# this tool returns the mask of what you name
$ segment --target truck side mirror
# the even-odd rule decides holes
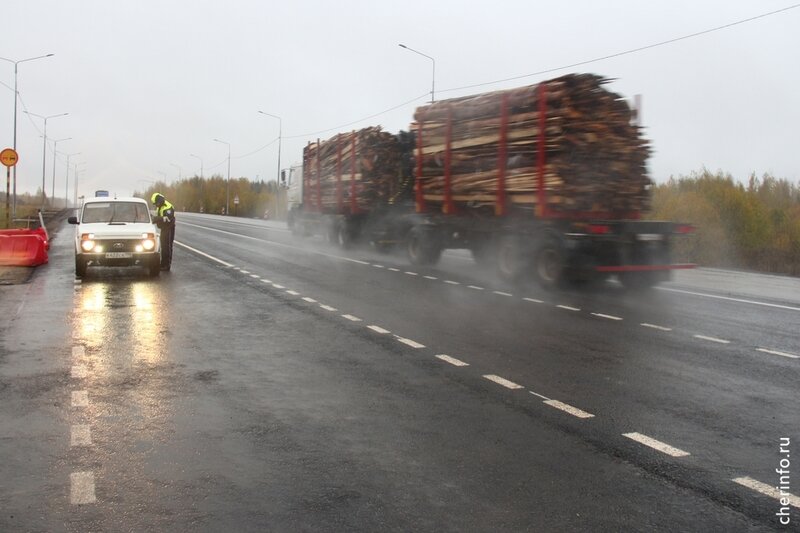
[[[78,220],[76,216],[70,216],[68,219],[68,223],[71,224],[78,224]]]

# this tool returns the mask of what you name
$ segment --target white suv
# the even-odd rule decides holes
[[[158,276],[160,272],[160,253],[159,230],[153,222],[146,201],[139,198],[117,198],[99,197],[86,200],[79,213],[79,217],[69,217],[68,222],[77,225],[75,237],[75,269],[76,277],[81,278],[85,275],[87,266],[131,266],[140,265],[146,268],[150,276]]]

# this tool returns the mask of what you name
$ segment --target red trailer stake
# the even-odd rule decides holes
[[[316,164],[317,173],[316,174],[317,180],[316,184],[317,194],[317,208],[318,212],[322,213],[321,192],[321,176],[320,153],[321,149],[320,145],[320,141],[321,140],[317,139]]]
[[[342,154],[341,141],[341,136],[337,136],[337,157],[336,180],[337,213],[341,213],[343,208],[342,201],[342,193],[341,180],[342,176],[341,161]]]
[[[445,173],[444,176],[444,214],[454,214],[455,211],[452,196],[452,186],[451,163],[452,125],[452,110],[448,108],[448,116],[446,130],[446,142],[444,168]]]
[[[539,125],[538,146],[537,169],[538,178],[537,189],[537,197],[538,203],[536,211],[540,218],[546,218],[549,214],[546,203],[546,196],[544,175],[545,167],[546,149],[545,145],[546,139],[546,83],[543,82],[538,85],[539,110]]]
[[[506,200],[505,183],[507,160],[507,134],[509,117],[508,106],[508,93],[502,95],[501,104],[501,111],[500,134],[498,152],[498,169],[497,188],[495,210],[496,216],[504,216],[506,213]]]
[[[355,214],[358,210],[356,194],[356,182],[355,177],[357,168],[356,165],[356,147],[357,135],[354,130],[351,134],[351,170],[350,193],[350,208],[351,214]]]
[[[416,177],[415,190],[416,212],[421,213],[425,212],[425,203],[422,185],[423,158],[422,145],[423,139],[422,135],[423,127],[423,122],[421,118],[417,126],[417,144]]]

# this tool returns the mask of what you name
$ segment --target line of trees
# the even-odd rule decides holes
[[[164,195],[175,207],[178,211],[198,212],[220,214],[224,214],[227,200],[230,206],[230,214],[235,216],[280,219],[286,218],[286,200],[285,189],[278,186],[275,181],[251,181],[246,178],[230,179],[229,193],[227,179],[215,174],[209,178],[201,178],[197,176],[182,179],[172,183],[157,182],[142,192],[136,191],[133,195],[150,200],[152,193],[158,192]],[[238,204],[233,203],[238,196]]]
[[[686,176],[671,178],[668,182],[654,186],[651,218],[693,223],[697,228],[694,234],[685,239],[675,239],[675,260],[695,262],[705,266],[737,268],[800,276],[800,186],[785,179],[778,179],[766,173],[760,179],[752,174],[746,184],[735,181],[731,175],[722,172],[712,173],[705,169]]]

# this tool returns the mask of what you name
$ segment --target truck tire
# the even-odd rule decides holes
[[[417,225],[410,230],[407,239],[407,254],[410,262],[414,265],[422,266],[435,265],[440,259],[442,252],[442,247],[438,239],[432,230]]]
[[[87,265],[87,261],[80,257],[81,256],[75,255],[75,278],[81,278],[85,277],[86,273]]]
[[[536,280],[540,286],[546,289],[551,289],[557,287],[561,282],[564,276],[564,252],[562,247],[559,242],[552,238],[548,238],[539,244],[534,253],[533,268]]]
[[[505,236],[498,242],[496,254],[496,264],[499,275],[506,281],[514,283],[522,281],[529,275],[531,266],[530,261],[530,255],[522,239],[514,236]]]

